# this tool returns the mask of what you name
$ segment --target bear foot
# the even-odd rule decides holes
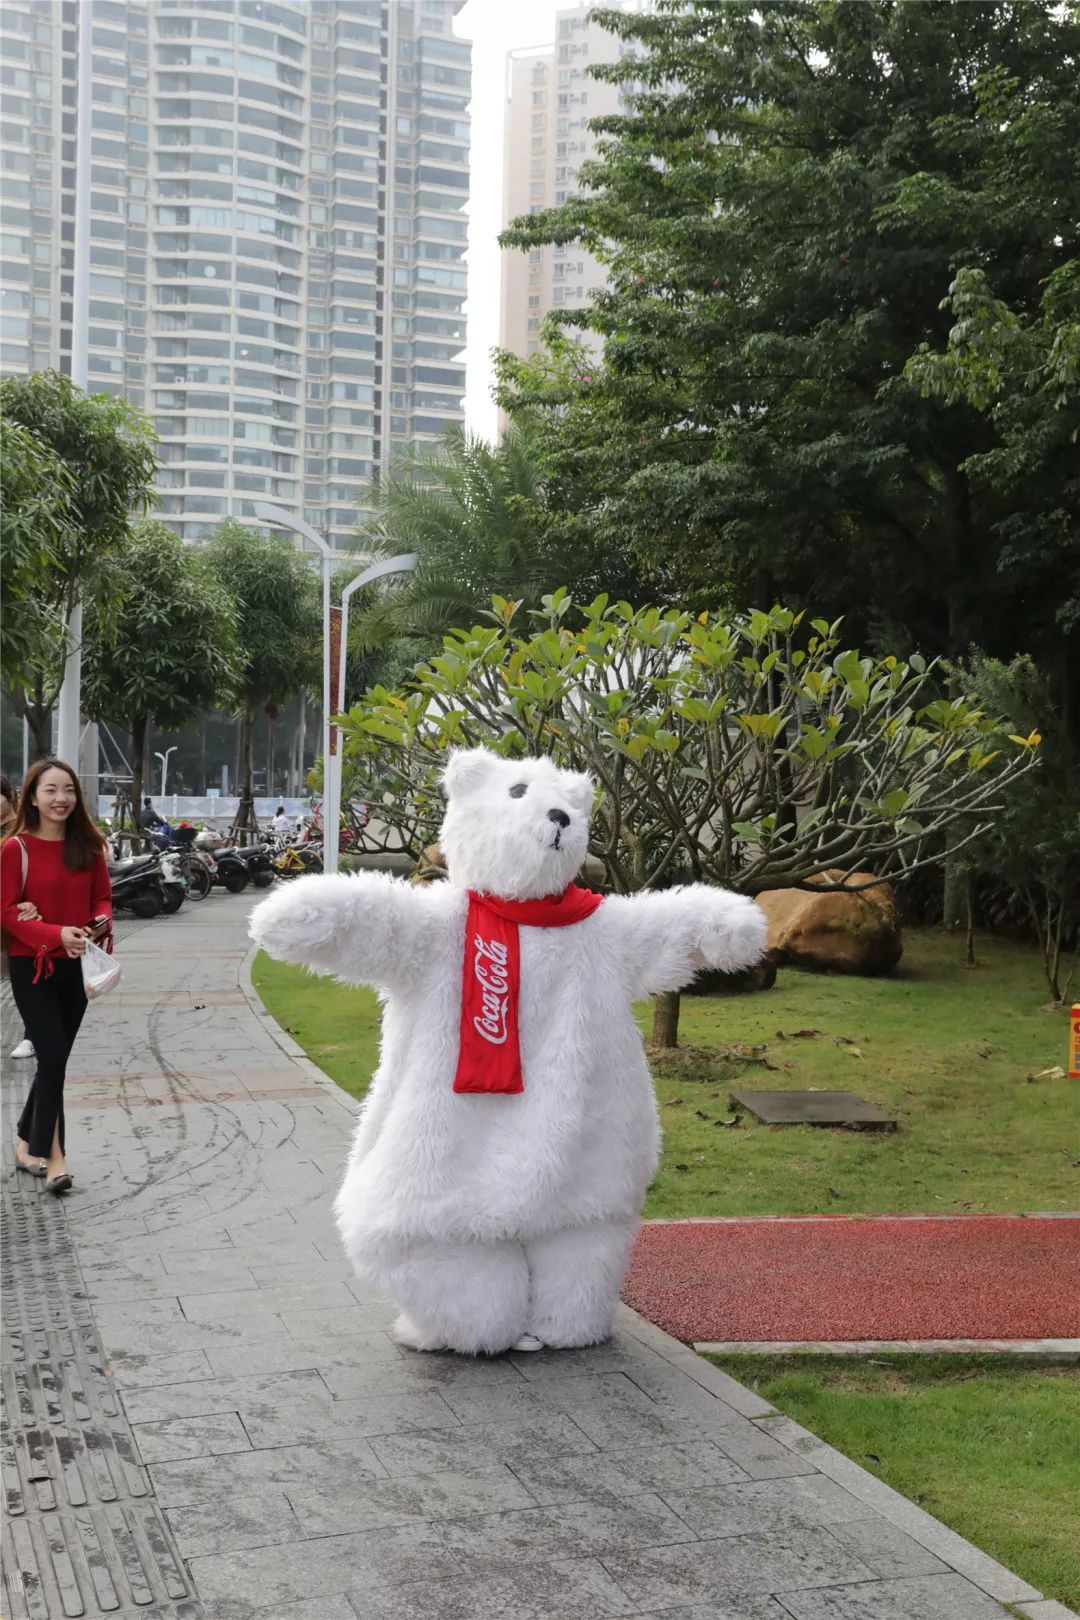
[[[398,1345],[417,1351],[424,1352],[447,1350],[448,1346],[437,1338],[423,1333],[406,1312],[401,1312],[391,1327],[391,1336]]]
[[[510,1350],[517,1353],[536,1352],[545,1348],[543,1341],[531,1333],[527,1332],[520,1336],[518,1340],[510,1346]]]

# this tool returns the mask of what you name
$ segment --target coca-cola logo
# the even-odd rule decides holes
[[[508,948],[504,943],[485,939],[477,933],[474,937],[474,956],[473,971],[481,992],[481,1012],[473,1017],[473,1025],[479,1035],[491,1044],[502,1045],[508,1040],[507,1021],[509,998]]]

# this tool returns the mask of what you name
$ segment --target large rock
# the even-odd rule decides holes
[[[872,879],[873,874],[830,870],[809,881],[814,884],[843,882],[856,887],[856,892],[837,891],[821,893],[800,889],[779,889],[760,894],[755,898],[769,920],[768,946],[780,962],[823,970],[873,976],[894,970],[902,955],[901,929],[892,884],[884,883],[859,891],[857,886]]]

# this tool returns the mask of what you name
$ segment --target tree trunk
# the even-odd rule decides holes
[[[965,881],[966,947],[966,961],[968,966],[976,966],[974,931],[973,896],[973,875],[971,870],[969,866],[964,871]]]
[[[300,699],[297,783],[296,792],[303,797],[306,784],[306,771],[305,767],[306,755],[306,727],[307,723],[306,708],[306,694],[302,692]]]
[[[200,759],[201,781],[201,795],[206,796],[208,784],[207,773],[207,718],[204,712],[201,723],[201,744]]]
[[[144,841],[142,837],[141,816],[144,782],[144,755],[148,725],[148,714],[132,716],[131,742],[132,754],[131,812],[132,816],[132,850],[144,848]]]
[[[44,702],[44,680],[38,676],[32,689],[28,691],[13,688],[9,689],[15,711],[19,718],[25,720],[30,733],[32,763],[51,754],[51,710]]]
[[[674,1049],[678,1044],[678,1028],[681,1003],[681,996],[679,992],[664,992],[654,996],[654,1009],[652,1035],[652,1045],[657,1048]]]

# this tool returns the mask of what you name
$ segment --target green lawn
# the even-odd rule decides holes
[[[978,1356],[911,1356],[879,1358],[872,1363],[817,1356],[711,1356],[716,1364],[1052,1598],[1075,1608],[1080,1602],[1080,1369],[1006,1366]]]
[[[1067,1018],[1045,1010],[1046,992],[1036,952],[996,939],[979,940],[977,969],[964,966],[962,940],[941,933],[908,931],[902,968],[893,978],[873,980],[782,971],[772,991],[733,997],[683,997],[680,1057],[655,1065],[665,1144],[662,1164],[646,1202],[646,1217],[768,1213],[1056,1210],[1080,1208],[1080,1148],[1076,1128],[1080,1086],[1061,1080],[1028,1081],[1028,1075],[1066,1062]],[[372,992],[349,989],[259,956],[254,981],[270,1011],[327,1073],[354,1095],[362,1096],[378,1057],[378,1004]],[[740,1080],[754,1086],[851,1088],[895,1111],[901,1128],[894,1134],[761,1126],[744,1117],[736,1128],[725,1128],[730,1087]],[[729,1049],[739,1045],[766,1049],[743,1056]],[[649,1007],[638,1008],[643,1030],[649,1028]],[[793,1031],[809,1029],[819,1033],[792,1039]]]

